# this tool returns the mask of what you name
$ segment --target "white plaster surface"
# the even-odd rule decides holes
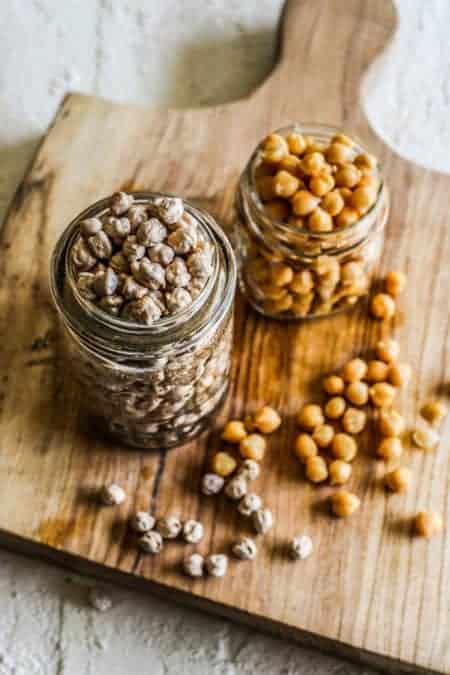
[[[64,93],[73,88],[118,100],[188,106],[222,102],[243,96],[270,71],[274,55],[276,27],[282,0],[51,0],[2,0],[0,16],[0,216],[5,208],[41,134],[45,131]],[[49,565],[0,551],[0,675],[301,675],[370,675],[371,671],[256,632],[140,594],[112,588],[113,609],[103,614],[87,606],[88,580],[77,579]],[[450,173],[450,3],[446,0],[398,0],[400,28],[393,45],[367,76],[364,88],[366,111],[375,129],[400,153],[427,166]]]

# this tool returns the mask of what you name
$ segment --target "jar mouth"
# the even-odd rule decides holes
[[[266,221],[283,237],[291,239],[296,236],[313,240],[333,241],[336,237],[340,239],[343,236],[357,239],[359,235],[364,239],[374,222],[374,217],[380,208],[387,195],[387,190],[379,162],[378,167],[380,185],[375,202],[365,214],[353,224],[347,227],[337,228],[327,232],[314,232],[307,228],[295,227],[272,217],[268,214],[256,188],[255,175],[255,170],[261,158],[261,142],[253,152],[244,171],[243,178],[245,182],[248,194],[257,213],[262,221]],[[271,133],[284,135],[295,132],[311,136],[318,141],[329,141],[332,136],[338,133],[342,133],[342,128],[326,124],[304,123],[306,124],[295,124],[279,128]],[[357,137],[352,135],[356,150],[364,152],[365,148]]]

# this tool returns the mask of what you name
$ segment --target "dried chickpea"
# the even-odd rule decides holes
[[[314,279],[312,274],[310,270],[305,269],[295,273],[292,280],[289,285],[289,290],[296,294],[301,295],[305,295],[311,292],[314,286]]]
[[[360,505],[360,499],[356,495],[345,490],[341,490],[332,495],[330,499],[333,514],[339,517],[348,517],[358,510]]]
[[[211,468],[214,473],[222,477],[226,477],[230,475],[235,471],[237,464],[236,460],[229,454],[225,452],[217,452],[213,457],[211,461]]]
[[[324,424],[315,428],[311,438],[314,440],[318,447],[323,448],[327,448],[331,443],[333,439],[334,435],[334,428],[329,424]]]
[[[307,430],[313,430],[324,423],[324,415],[321,406],[316,404],[305,404],[298,413],[297,418],[297,422],[299,426]]]
[[[427,538],[429,538],[440,533],[443,528],[443,519],[439,513],[431,511],[422,511],[416,515],[413,522],[415,531],[417,535]]]
[[[404,492],[408,489],[411,479],[411,473],[409,469],[405,467],[399,467],[387,473],[384,478],[385,485],[394,492]]]
[[[395,297],[402,293],[406,285],[406,276],[402,272],[396,271],[391,271],[386,274],[384,281],[384,285],[386,292],[390,295]]]
[[[331,446],[331,452],[335,458],[349,462],[353,460],[356,455],[358,450],[356,442],[353,437],[345,433],[337,433],[334,437]]]
[[[348,463],[342,460],[338,460],[338,459],[331,462],[328,467],[330,484],[333,485],[341,485],[347,482],[351,476],[352,470],[351,464]]]
[[[288,144],[284,137],[278,134],[271,134],[262,142],[262,156],[264,161],[268,163],[277,163],[283,159],[289,152]]]
[[[281,300],[287,296],[288,292],[286,288],[269,283],[260,283],[260,289],[266,299],[276,301]]]
[[[366,378],[369,382],[381,382],[385,381],[388,377],[389,371],[389,365],[383,361],[379,360],[372,360],[368,362],[368,367],[367,371]]]
[[[274,431],[278,429],[281,424],[281,418],[277,411],[273,408],[269,406],[265,406],[257,411],[253,417],[253,421],[256,428],[261,432],[267,434],[273,433]]]
[[[377,422],[378,429],[382,436],[392,437],[401,436],[405,430],[405,423],[404,419],[396,410],[390,409],[382,409],[379,414]]]
[[[353,382],[361,380],[365,378],[367,371],[367,363],[363,359],[359,358],[354,358],[345,364],[342,370],[342,375],[343,379],[347,382]]]
[[[308,480],[314,483],[319,483],[325,481],[328,477],[328,470],[326,462],[323,458],[318,455],[317,456],[311,457],[306,460],[305,467],[305,474]]]
[[[289,150],[292,154],[297,155],[301,155],[305,151],[307,147],[307,143],[303,135],[299,133],[294,132],[287,135],[286,140]]]
[[[346,388],[345,396],[349,402],[355,405],[360,406],[364,405],[368,402],[369,394],[369,390],[368,386],[365,382],[359,381],[355,381],[349,383]]]
[[[312,177],[309,183],[309,188],[312,193],[318,197],[322,197],[328,193],[332,190],[335,184],[334,178],[328,173],[323,172],[315,176]]]
[[[373,405],[377,407],[389,407],[392,405],[396,392],[395,388],[391,385],[385,382],[379,382],[372,385],[369,390],[370,399]]]
[[[359,170],[355,165],[351,164],[347,164],[340,167],[336,173],[335,177],[336,185],[340,187],[353,188],[360,182],[361,178],[361,174]]]
[[[336,142],[332,142],[327,149],[325,154],[327,161],[333,164],[345,164],[351,161],[353,153],[352,149],[347,145],[340,143]]]
[[[282,287],[290,284],[292,280],[294,275],[293,271],[291,267],[283,263],[279,263],[272,266],[270,274],[271,274],[271,280],[274,285],[278,287]]]
[[[306,190],[300,190],[295,193],[291,200],[292,208],[295,215],[300,216],[304,216],[308,215],[314,211],[317,207],[319,203],[319,198],[314,195],[310,192]]]
[[[377,162],[376,158],[372,155],[368,153],[362,153],[358,155],[354,160],[354,164],[360,169],[367,169],[374,170],[377,166]]]
[[[273,181],[273,176],[261,176],[256,179],[256,185],[257,191],[262,201],[269,201],[275,198],[276,194],[275,196]]]
[[[243,422],[237,420],[233,420],[226,423],[222,433],[221,438],[227,442],[232,443],[238,443],[242,440],[247,436],[247,431]]]
[[[253,259],[249,261],[247,269],[248,271],[248,275],[257,282],[267,282],[269,274],[269,270],[268,266],[266,262],[263,258],[258,257]]]
[[[403,446],[401,440],[397,437],[385,437],[379,444],[376,450],[377,456],[386,461],[397,459],[402,455],[403,451]]]
[[[285,221],[290,214],[289,206],[287,202],[282,200],[277,200],[273,200],[268,202],[264,205],[266,211],[272,219],[280,221]]]
[[[297,229],[304,229],[306,226],[305,220],[301,217],[292,215],[288,217],[288,224]]]
[[[327,212],[333,217],[338,215],[344,207],[344,200],[341,194],[338,190],[333,190],[325,194],[321,202],[321,208]]]
[[[255,433],[251,433],[239,443],[239,450],[242,457],[246,459],[251,459],[257,461],[262,461],[266,448],[266,441],[264,437]]]
[[[376,193],[372,188],[365,186],[355,188],[349,203],[360,213],[364,213],[373,205],[376,200]]]
[[[397,359],[400,352],[400,346],[398,342],[393,339],[389,338],[387,339],[379,341],[376,346],[376,353],[379,359],[387,363],[391,363]]]
[[[372,316],[378,319],[385,320],[391,319],[394,315],[396,310],[396,306],[395,302],[390,295],[383,293],[379,293],[372,297],[370,307]]]
[[[334,143],[339,143],[345,145],[346,145],[352,148],[354,145],[354,141],[348,136],[342,133],[337,133],[332,137],[331,142]]]
[[[389,375],[388,379],[391,384],[397,387],[402,387],[407,385],[410,380],[412,376],[412,369],[410,365],[406,363],[400,363],[396,364],[392,364],[389,370]]]
[[[345,412],[342,419],[342,425],[343,429],[346,433],[354,435],[360,433],[365,428],[367,420],[367,414],[362,410],[350,407]]]
[[[294,450],[297,457],[301,462],[305,463],[309,458],[314,457],[318,454],[318,449],[316,443],[310,435],[306,433],[302,433],[297,436],[295,443]]]
[[[318,206],[309,216],[307,222],[308,227],[311,231],[316,232],[328,232],[332,231],[333,227],[333,220],[329,213]]]
[[[319,174],[323,169],[325,165],[325,159],[322,153],[317,151],[313,152],[309,152],[303,157],[302,164],[302,169],[307,176],[313,176]]]
[[[293,303],[293,299],[291,295],[287,294],[279,299],[272,302],[268,308],[269,312],[271,311],[275,314],[282,312],[287,311],[291,309]]]
[[[291,197],[298,190],[299,186],[299,180],[289,172],[281,170],[274,176],[273,181],[273,190],[275,194],[280,197],[287,198]]]
[[[433,425],[438,424],[446,417],[447,413],[447,408],[444,402],[437,400],[433,400],[424,404],[421,409],[420,413],[424,419],[426,419],[429,423]]]
[[[341,228],[345,228],[351,226],[359,220],[360,216],[359,212],[351,206],[345,206],[336,217],[336,226]]]
[[[291,311],[297,316],[302,317],[307,316],[311,308],[314,298],[314,293],[311,292],[303,295],[296,296],[292,304]]]
[[[340,418],[344,414],[346,407],[346,402],[344,398],[339,396],[331,397],[326,404],[324,409],[326,417],[332,419],[336,419]]]
[[[345,385],[343,380],[341,377],[332,374],[324,378],[323,383],[323,388],[326,393],[330,395],[336,395],[341,394],[344,390]]]
[[[301,168],[301,162],[299,158],[292,154],[289,154],[281,160],[278,166],[279,170],[286,171],[294,176],[299,176]],[[303,182],[299,180],[299,183]]]

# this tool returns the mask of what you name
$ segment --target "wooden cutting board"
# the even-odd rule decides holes
[[[401,341],[403,357],[414,366],[414,383],[402,397],[401,409],[412,427],[421,401],[450,382],[448,352],[450,229],[448,225],[450,178],[421,169],[399,158],[372,135],[358,101],[362,74],[388,40],[396,24],[391,4],[384,0],[309,0],[289,2],[283,18],[279,64],[266,82],[246,100],[213,108],[181,111],[124,106],[76,94],[66,97],[13,201],[1,234],[0,315],[1,355],[0,515],[1,541],[4,545],[188,603],[398,672],[447,673],[450,668],[450,557],[449,532],[428,542],[411,538],[410,519],[418,509],[435,508],[450,522],[448,436],[437,452],[427,453],[407,448],[405,460],[415,476],[408,494],[387,496],[379,484],[383,469],[372,459],[373,440],[366,437],[349,487],[362,497],[362,510],[349,521],[333,521],[324,505],[331,488],[314,488],[304,482],[299,465],[292,456],[293,416],[303,402],[319,393],[318,376],[341,365],[352,355],[369,349],[380,336],[393,330]],[[240,416],[266,401],[280,409],[285,424],[273,438],[258,489],[275,512],[276,526],[261,544],[257,563],[233,563],[226,578],[191,581],[179,573],[179,563],[187,548],[175,542],[154,559],[138,554],[127,530],[126,519],[136,508],[200,518],[207,530],[200,552],[225,551],[246,526],[225,500],[200,497],[198,487],[210,451],[218,447],[217,430],[186,447],[160,454],[130,450],[90,436],[79,413],[79,395],[58,357],[59,325],[49,297],[48,268],[51,251],[67,223],[88,204],[120,188],[153,189],[177,193],[210,210],[226,226],[230,225],[237,178],[251,150],[266,132],[292,121],[332,122],[363,138],[381,158],[392,193],[392,209],[380,269],[399,268],[408,274],[408,287],[394,326],[383,327],[367,317],[366,307],[331,319],[296,324],[265,321],[237,299],[233,384],[222,418]],[[300,532],[309,532],[314,542],[314,556],[295,565],[282,554],[286,539]],[[99,508],[92,497],[99,486],[113,480],[123,485],[130,497],[120,509]]]

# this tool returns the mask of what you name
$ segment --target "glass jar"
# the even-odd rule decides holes
[[[160,448],[181,444],[191,439],[204,429],[226,395],[229,379],[232,342],[233,304],[236,282],[236,265],[231,245],[221,229],[209,214],[188,204],[184,208],[196,221],[204,239],[211,244],[213,253],[212,273],[198,297],[187,307],[148,326],[128,322],[107,313],[81,296],[74,281],[68,254],[79,233],[79,221],[105,214],[110,200],[104,199],[94,204],[78,216],[67,228],[58,241],[51,262],[51,286],[53,298],[65,328],[65,345],[72,374],[81,386],[83,403],[89,416],[102,431],[128,445],[147,448]],[[134,192],[134,204],[148,204],[149,199],[162,195],[158,193]]]
[[[324,232],[315,232],[302,225],[301,219],[279,220],[267,209],[256,188],[256,173],[261,163],[261,144],[254,152],[241,176],[236,197],[236,217],[234,231],[235,250],[237,254],[241,289],[252,306],[265,316],[280,319],[295,319],[329,315],[355,305],[369,290],[372,275],[382,248],[385,227],[389,210],[388,191],[378,166],[377,173],[378,186],[375,203],[354,224]],[[284,137],[291,133],[301,133],[319,148],[339,133],[339,129],[322,125],[293,125],[273,132]],[[354,152],[360,154],[366,150],[354,140]]]

